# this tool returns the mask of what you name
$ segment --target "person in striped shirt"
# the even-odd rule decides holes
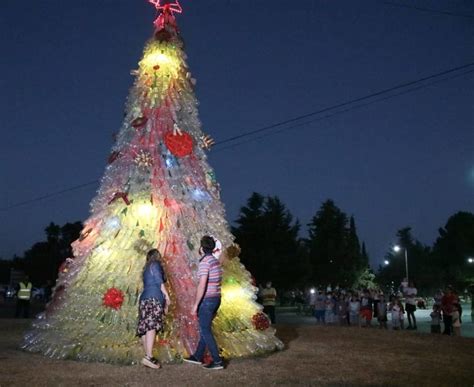
[[[200,253],[203,255],[199,262],[198,273],[199,280],[196,295],[195,302],[192,309],[192,314],[198,316],[200,329],[200,339],[194,354],[187,358],[182,359],[186,362],[202,365],[202,360],[206,347],[208,348],[213,360],[210,364],[204,365],[205,369],[218,370],[224,368],[215,339],[212,332],[212,321],[216,314],[221,302],[221,292],[222,270],[219,260],[212,254],[216,245],[215,240],[209,236],[204,236],[201,240],[201,244]]]

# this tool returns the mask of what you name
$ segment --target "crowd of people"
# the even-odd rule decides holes
[[[305,310],[316,318],[316,324],[325,324],[368,327],[377,326],[382,329],[405,330],[418,330],[415,312],[417,308],[426,308],[426,301],[418,296],[418,291],[413,281],[409,282],[404,278],[398,290],[386,295],[381,289],[346,290],[337,286],[333,288],[329,286],[317,289],[310,289],[305,293],[299,290],[293,290],[283,293],[281,298],[287,305],[298,306],[304,305]],[[444,290],[439,290],[434,297],[434,303],[430,314],[431,320],[431,330],[432,334],[441,333],[448,335],[461,336],[462,316],[462,308],[459,297],[453,288],[449,287]],[[263,304],[265,309],[265,299],[261,298]],[[262,288],[259,294],[263,295]]]

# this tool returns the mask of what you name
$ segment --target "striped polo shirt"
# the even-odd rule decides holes
[[[219,261],[212,255],[207,255],[202,257],[199,263],[198,272],[199,277],[206,276],[208,277],[206,290],[203,298],[217,297],[221,297],[221,288],[222,274],[223,272]]]

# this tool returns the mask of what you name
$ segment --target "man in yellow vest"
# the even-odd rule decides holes
[[[24,318],[29,318],[29,313],[31,296],[32,288],[32,284],[29,280],[28,276],[25,276],[25,279],[19,283],[17,289],[18,289],[17,294],[17,301],[15,317],[19,318],[21,313]]]
[[[264,309],[263,310],[270,318],[272,324],[275,324],[275,307],[277,294],[276,289],[272,287],[272,282],[268,281],[265,288],[261,289],[260,295]]]

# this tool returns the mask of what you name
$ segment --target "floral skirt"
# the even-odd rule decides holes
[[[163,307],[161,303],[155,298],[148,298],[140,301],[139,308],[139,319],[137,329],[137,336],[140,337],[146,334],[146,332],[151,330],[155,330],[159,332],[163,330]]]

